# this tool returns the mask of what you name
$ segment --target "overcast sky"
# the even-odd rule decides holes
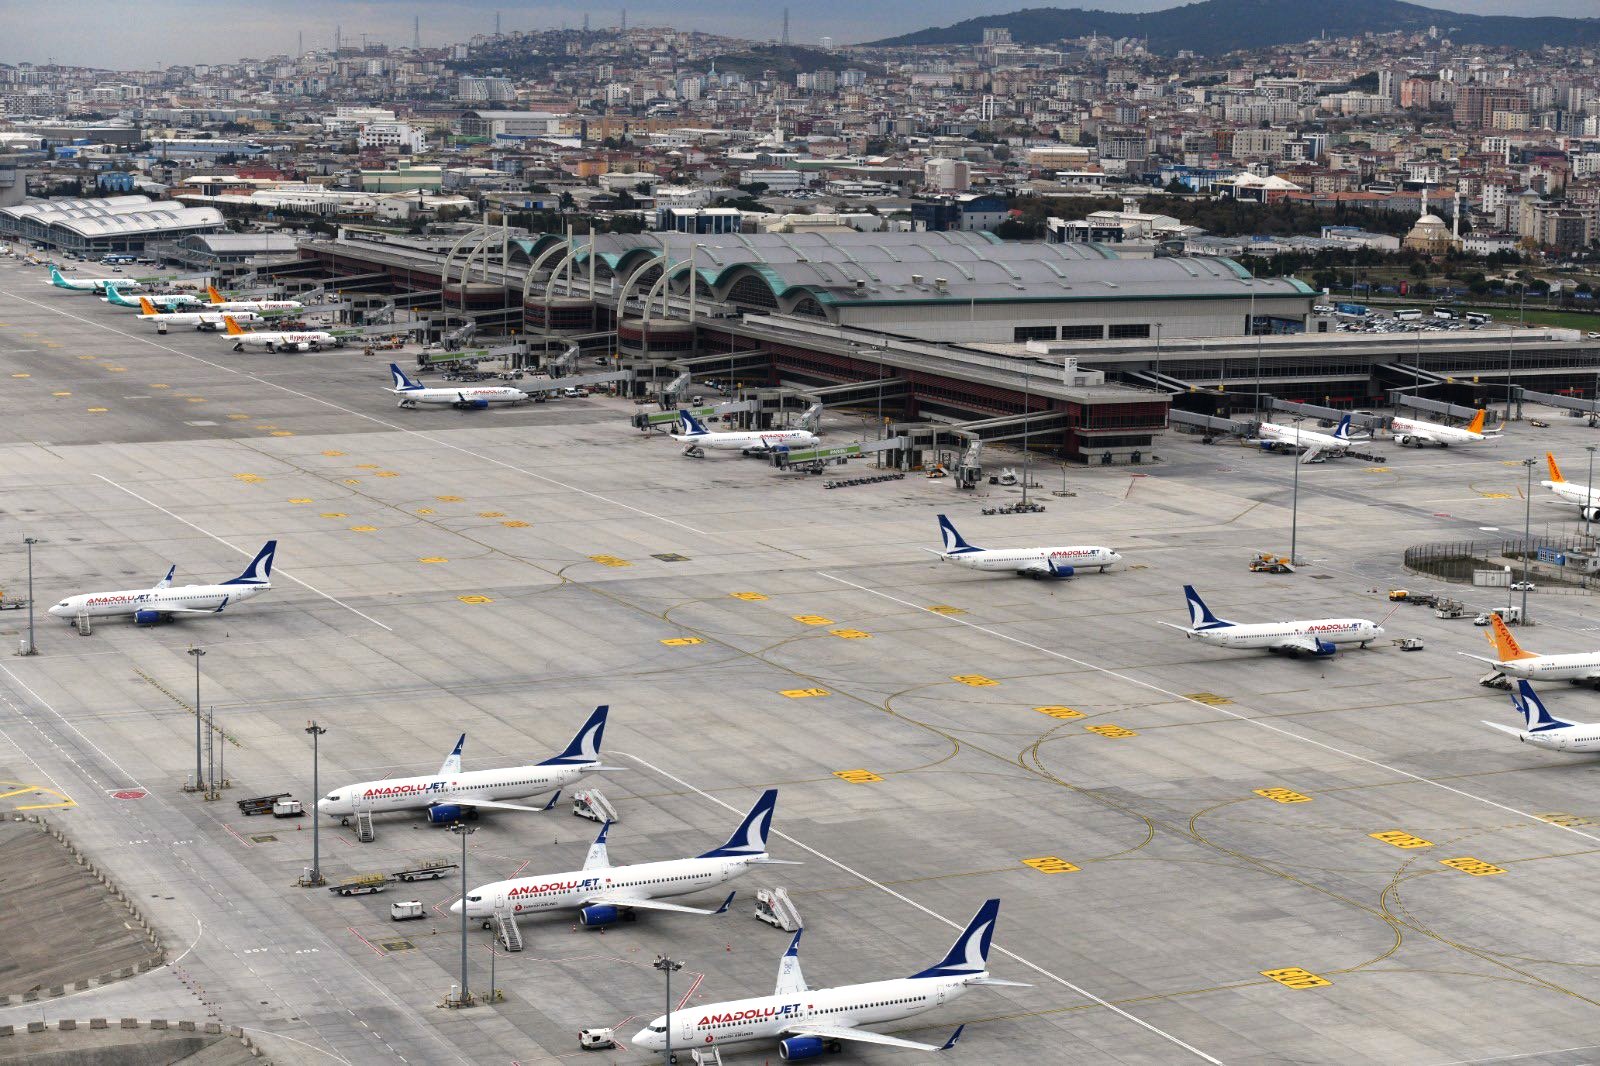
[[[447,5],[405,0],[146,0],[136,3],[76,0],[53,4],[0,0],[0,62],[59,62],[124,69],[150,69],[171,65],[295,53],[298,32],[303,32],[307,48],[331,46],[337,24],[348,41],[359,42],[363,33],[393,45],[410,44],[413,16],[420,16],[423,44],[442,45],[492,31],[497,8],[505,31],[579,26],[587,9],[593,28],[617,25],[621,3],[610,8],[541,4],[518,6],[493,0],[455,0]],[[813,43],[825,35],[840,43],[872,39],[966,18],[1046,5],[1039,0],[965,0],[935,5],[922,0],[790,0],[792,39],[797,43]],[[786,0],[698,0],[693,4],[642,0],[628,6],[630,25],[670,25],[760,38],[777,37]],[[1595,16],[1600,13],[1596,0],[1451,0],[1428,5],[1482,14]],[[1151,10],[1173,6],[1173,0],[1084,0],[1079,6],[1126,11]],[[1308,37],[1315,32],[1314,20],[1308,18]]]

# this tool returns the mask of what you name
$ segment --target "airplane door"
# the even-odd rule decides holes
[[[685,1048],[689,1047],[689,1043],[693,1038],[694,1023],[692,1017],[686,1013],[681,1016],[679,1038]]]
[[[935,994],[935,1005],[941,1005],[945,1002],[946,996],[946,989],[942,986],[938,988]]]

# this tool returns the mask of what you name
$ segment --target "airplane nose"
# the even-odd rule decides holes
[[[659,1046],[656,1041],[657,1034],[651,1032],[647,1027],[638,1031],[632,1038],[631,1043],[636,1047],[648,1050],[654,1050]]]
[[[462,913],[463,901],[459,900],[450,905],[449,909],[450,913],[458,915]]]

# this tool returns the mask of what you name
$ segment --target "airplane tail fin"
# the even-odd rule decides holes
[[[51,279],[51,284],[55,285],[59,287],[71,288],[60,273],[58,268],[52,265],[50,269]]]
[[[176,566],[173,563],[164,577],[156,584],[155,588],[163,589],[171,587],[174,578]]]
[[[207,292],[209,300],[212,304],[218,304],[226,302],[213,284],[207,283]]]
[[[1522,716],[1530,733],[1557,728],[1568,727],[1573,724],[1557,719],[1551,715],[1533,689],[1530,682],[1524,679],[1519,682],[1517,688],[1512,694],[1513,705]]]
[[[143,314],[150,315],[154,315],[158,313],[156,308],[147,297],[141,296],[139,299],[139,305]],[[125,302],[119,299],[114,301],[120,303]]]
[[[1472,420],[1465,428],[1468,432],[1475,433],[1483,433],[1487,412],[1486,408],[1479,409]]]
[[[600,762],[600,747],[609,709],[608,704],[597,707],[563,752],[542,762],[538,765],[551,766],[594,764]]]
[[[1337,439],[1343,441],[1347,441],[1351,439],[1352,420],[1352,416],[1347,413],[1341,419],[1337,425],[1332,435]]]
[[[704,435],[709,434],[709,430],[703,423],[687,410],[679,410],[678,415],[685,428],[685,435]]]
[[[223,584],[230,585],[266,585],[270,583],[270,575],[273,564],[277,543],[275,539],[267,541],[241,575]]]
[[[234,317],[230,314],[224,314],[223,318],[225,323],[228,335],[233,336],[243,336],[246,332],[239,327]]]
[[[391,391],[398,392],[417,390],[423,387],[420,383],[413,380],[400,369],[396,362],[389,365],[394,385]]]
[[[610,867],[607,842],[608,833],[612,822],[608,820],[602,823],[602,827],[590,848],[583,867],[585,871],[593,869],[605,869]]]
[[[725,844],[698,857],[713,858],[765,855],[767,848],[766,841],[774,813],[777,796],[777,789],[768,789],[763,793]]]
[[[978,976],[987,972],[987,959],[997,919],[1000,900],[995,898],[985,902],[957,939],[945,957],[936,965],[911,976],[912,978]]]
[[[945,554],[967,553],[982,550],[965,541],[946,515],[942,514],[937,516]]]
[[[1566,481],[1552,453],[1548,452],[1546,454],[1547,463],[1551,481],[1558,484],[1563,483]]]
[[[460,774],[461,770],[463,748],[464,750],[465,733],[461,733],[452,751],[444,760],[439,772],[440,776]]]
[[[1535,654],[1522,649],[1499,614],[1491,613],[1490,618],[1491,627],[1490,640],[1495,648],[1498,658],[1502,661],[1510,661],[1537,658]]]
[[[1197,630],[1212,629],[1230,626],[1234,623],[1219,618],[1212,613],[1192,585],[1184,585],[1184,591],[1191,621],[1191,628]]]

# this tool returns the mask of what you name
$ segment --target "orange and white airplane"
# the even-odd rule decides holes
[[[1591,486],[1570,482],[1563,475],[1552,453],[1547,452],[1546,456],[1550,479],[1541,482],[1542,486],[1552,490],[1561,500],[1579,505],[1581,515],[1591,521],[1600,519],[1600,493]]]
[[[304,306],[301,302],[292,300],[262,300],[258,299],[230,300],[224,298],[214,286],[208,284],[207,289],[210,310],[218,312],[228,312],[245,311],[270,315],[290,313],[303,310]]]
[[[246,331],[240,328],[232,313],[224,313],[223,319],[227,329],[227,334],[234,342],[233,351],[242,351],[247,346],[264,348],[268,352],[285,351],[317,351],[325,347],[342,347],[345,342],[342,338],[325,331]]]
[[[1413,444],[1420,448],[1429,442],[1446,448],[1453,444],[1473,443],[1497,439],[1504,426],[1486,432],[1484,428],[1487,413],[1486,409],[1479,409],[1470,423],[1463,427],[1455,427],[1419,419],[1397,417],[1392,420],[1391,431],[1396,444],[1402,446]]]
[[[1463,653],[1467,657],[1493,665],[1501,674],[1518,679],[1559,680],[1578,682],[1600,680],[1600,651],[1557,654],[1538,654],[1523,649],[1498,614],[1490,614],[1491,628],[1486,635],[1495,651],[1495,659]]]
[[[198,311],[184,311],[162,312],[145,296],[139,296],[141,312],[137,317],[142,321],[151,321],[166,325],[191,326],[198,330],[216,330],[225,327],[224,312]],[[261,316],[253,312],[236,312],[230,317],[247,322],[259,321]]]

